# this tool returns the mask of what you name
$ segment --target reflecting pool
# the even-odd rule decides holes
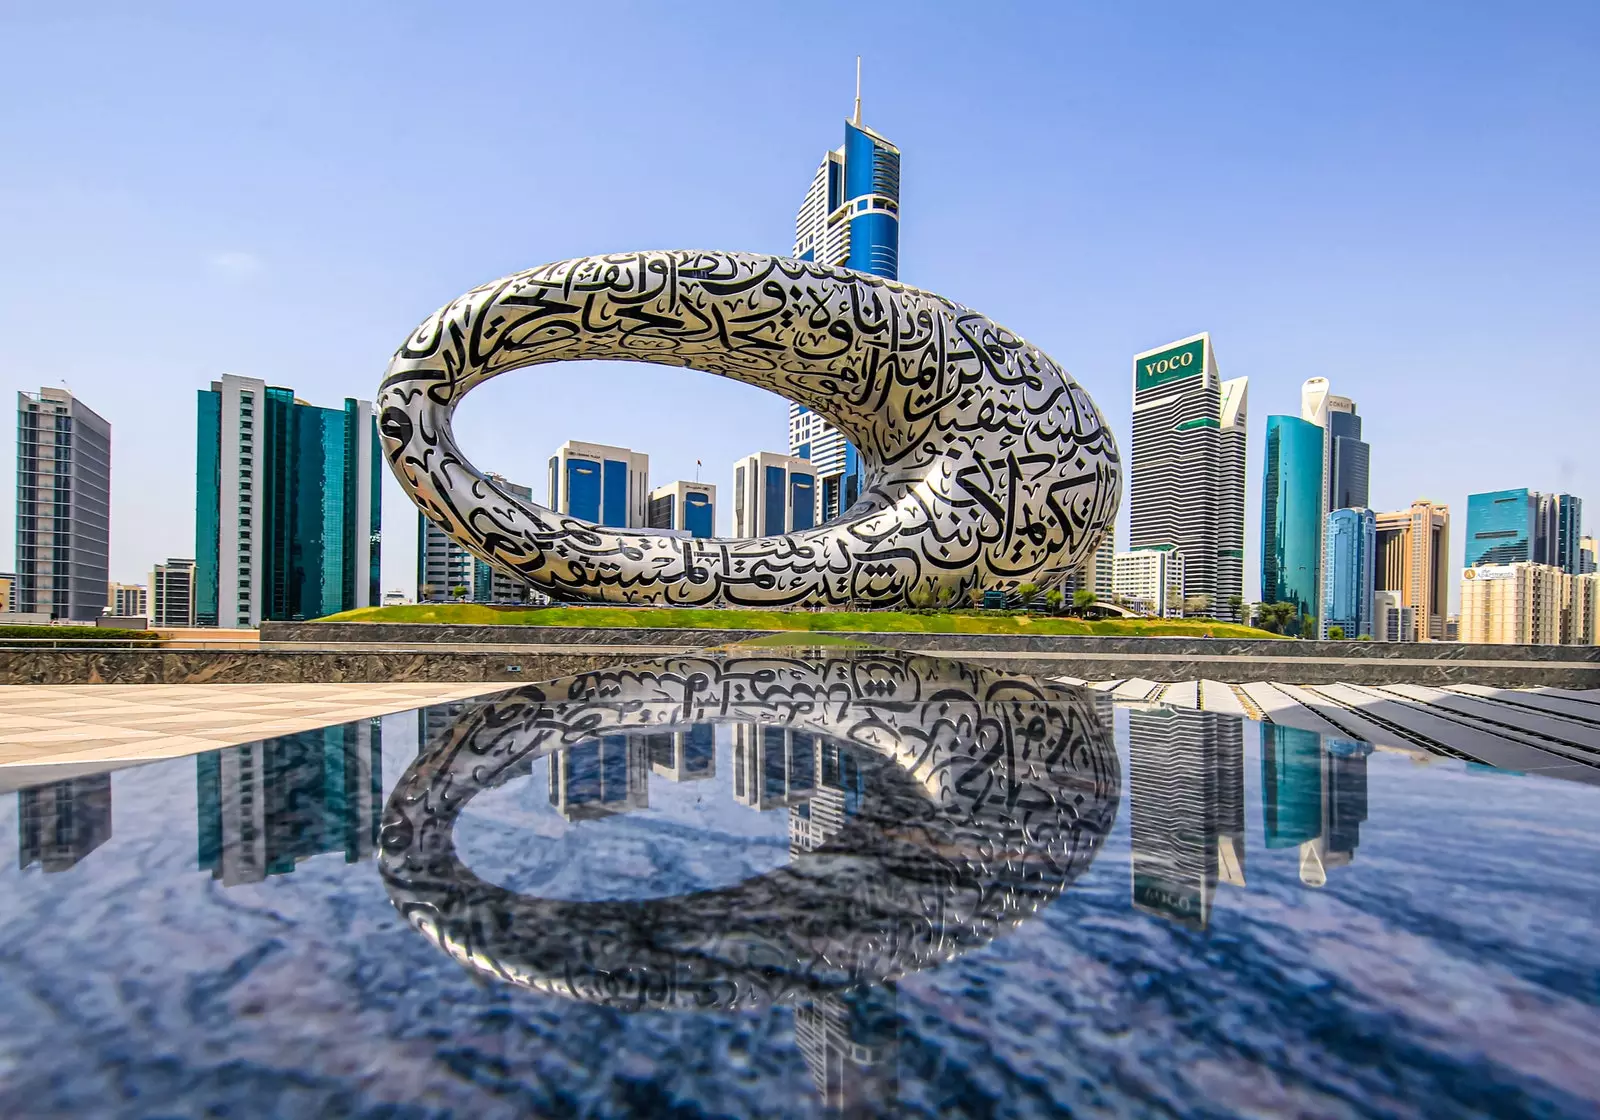
[[[756,1115],[1594,1115],[1600,1108],[1600,844],[1600,790],[1195,710],[1112,706],[1105,694],[906,653],[777,651],[664,660],[105,774],[82,769],[0,799],[0,834],[19,838],[0,893],[0,1114]]]

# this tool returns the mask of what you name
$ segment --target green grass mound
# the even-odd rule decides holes
[[[727,629],[821,632],[899,632],[1089,636],[1169,636],[1235,638],[1278,638],[1275,634],[1240,624],[1202,620],[1156,619],[1119,619],[1093,620],[985,611],[926,612],[772,611],[729,609],[592,607],[528,607],[451,603],[362,608],[316,620],[324,622],[365,622],[592,627]]]

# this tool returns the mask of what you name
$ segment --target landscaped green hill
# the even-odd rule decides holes
[[[628,627],[810,631],[1137,636],[1171,636],[1237,638],[1279,638],[1274,634],[1245,625],[1201,620],[1123,619],[1095,620],[983,611],[911,613],[896,612],[796,611],[678,608],[574,607],[532,608],[459,603],[362,608],[316,620],[322,622],[370,622],[591,627]]]

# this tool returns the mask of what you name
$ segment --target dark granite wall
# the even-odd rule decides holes
[[[613,653],[454,653],[240,650],[0,650],[0,684],[272,683],[308,683],[429,681],[452,682],[544,680],[641,659],[637,653],[621,647]]]

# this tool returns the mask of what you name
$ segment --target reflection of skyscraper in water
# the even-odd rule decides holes
[[[799,1005],[795,1012],[796,1041],[825,1108],[847,1115],[881,1115],[897,1101],[898,1020],[894,987],[883,986],[822,997]]]
[[[548,775],[550,803],[567,819],[573,821],[589,820],[648,807],[648,783],[649,765],[646,737],[641,735],[628,736],[618,734],[583,741],[550,756]]]
[[[791,807],[789,816],[790,856],[819,848],[842,829],[847,819],[858,812],[866,781],[857,760],[837,742],[818,739],[819,778],[816,791],[808,801]]]
[[[774,724],[740,723],[732,727],[733,791],[737,802],[763,811],[797,805],[810,799],[816,791],[819,765],[818,738],[814,735]]]
[[[442,704],[437,704],[418,709],[418,755],[422,754],[448,731],[468,706],[469,701],[454,701]]]
[[[381,719],[376,718],[214,751],[197,757],[198,864],[227,886],[260,881],[271,875],[292,872],[298,861],[327,852],[343,851],[348,863],[364,859],[375,850],[382,803]]]
[[[675,782],[700,780],[715,777],[715,742],[714,727],[710,724],[697,724],[684,731],[650,733],[645,736],[651,771]]]
[[[1197,929],[1205,929],[1217,879],[1242,887],[1245,875],[1242,729],[1239,719],[1218,713],[1159,707],[1129,711],[1130,803],[1133,902],[1136,908]]]
[[[1309,886],[1322,887],[1326,882],[1328,868],[1350,864],[1359,841],[1359,827],[1367,817],[1366,758],[1371,746],[1348,739],[1323,739],[1317,733],[1273,724],[1262,724],[1263,793],[1267,848],[1299,847],[1300,879]]]
[[[111,777],[109,773],[74,778],[18,791],[19,851],[19,870],[39,863],[46,874],[68,870],[106,841],[112,834],[111,797]]]

